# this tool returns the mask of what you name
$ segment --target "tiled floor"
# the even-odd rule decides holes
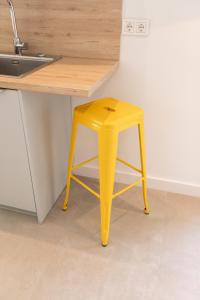
[[[128,192],[114,201],[113,206],[110,243],[107,248],[100,247],[99,238],[99,206],[97,200],[86,191],[73,183],[69,208],[65,214],[61,209],[62,199],[55,206],[43,225],[37,225],[35,218],[1,210],[0,215],[0,300],[9,300],[117,300],[200,300],[200,199],[156,191],[149,191],[149,198],[151,205],[151,215],[147,216],[143,215],[143,202],[140,188],[136,188]],[[95,181],[89,184],[96,185]]]

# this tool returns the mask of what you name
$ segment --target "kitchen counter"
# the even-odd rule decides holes
[[[114,72],[118,65],[117,61],[65,57],[57,61],[33,72],[28,74],[21,78],[0,76],[0,89],[2,88],[0,95],[0,138],[2,144],[0,158],[0,176],[1,180],[0,189],[0,207],[12,209],[30,213],[37,216],[38,222],[42,223],[45,218],[66,185],[66,178],[67,162],[70,142],[72,111],[70,96],[79,96],[85,98],[89,96],[103,84]]]
[[[104,60],[89,59],[81,58],[76,58],[64,57],[59,60],[49,65],[31,73],[21,78],[12,77],[0,76],[0,88],[13,89],[31,91],[63,95],[87,97],[89,96],[97,89],[113,74],[116,69],[118,65],[118,61]]]

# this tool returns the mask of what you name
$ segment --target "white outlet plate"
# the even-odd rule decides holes
[[[143,36],[147,36],[149,35],[150,27],[150,20],[146,19],[123,19],[123,35]]]
[[[133,35],[135,30],[135,28],[134,19],[123,19],[123,34],[126,35]]]
[[[135,30],[134,34],[137,35],[144,36],[148,36],[149,34],[150,25],[150,21],[146,19],[136,19],[135,22]]]

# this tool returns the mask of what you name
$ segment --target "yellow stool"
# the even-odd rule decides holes
[[[104,98],[76,107],[74,111],[73,123],[72,127],[71,146],[69,158],[66,195],[63,210],[67,209],[71,178],[72,179],[81,185],[98,198],[100,199],[101,223],[101,240],[103,246],[107,246],[109,237],[110,218],[111,214],[112,200],[137,184],[142,181],[143,186],[144,206],[144,213],[149,215],[149,206],[147,198],[146,171],[145,153],[144,134],[144,115],[143,110],[126,102],[111,98]],[[120,132],[133,126],[138,125],[140,146],[141,164],[141,171],[127,162],[117,157],[118,140],[118,136]],[[98,134],[98,156],[87,160],[75,166],[73,164],[76,137],[78,124],[81,124],[97,132]],[[100,188],[100,195],[84,183],[74,175],[73,176],[72,171],[98,158],[99,160]],[[119,192],[113,194],[114,187],[115,171],[116,160],[122,163],[141,174],[141,178],[128,186]]]

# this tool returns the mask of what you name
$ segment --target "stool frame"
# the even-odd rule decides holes
[[[68,168],[67,181],[66,194],[63,206],[63,210],[66,211],[68,203],[71,179],[76,182],[95,196],[100,200],[101,224],[101,238],[102,246],[107,246],[109,238],[110,223],[112,203],[113,199],[127,191],[141,182],[142,183],[144,202],[144,212],[147,216],[150,211],[147,195],[146,163],[144,133],[144,119],[143,115],[134,123],[121,130],[112,126],[97,128],[92,128],[86,124],[79,121],[76,115],[76,110],[75,112],[72,127],[71,143]],[[141,166],[141,170],[135,167],[121,158],[117,157],[118,139],[119,132],[136,125],[138,127],[140,150]],[[78,126],[80,124],[84,125],[98,132],[98,156],[93,157],[73,166],[76,139]],[[73,174],[73,171],[99,158],[100,193],[98,193]],[[140,178],[117,193],[113,193],[114,189],[114,185],[116,161],[120,162],[135,171],[141,174]]]

